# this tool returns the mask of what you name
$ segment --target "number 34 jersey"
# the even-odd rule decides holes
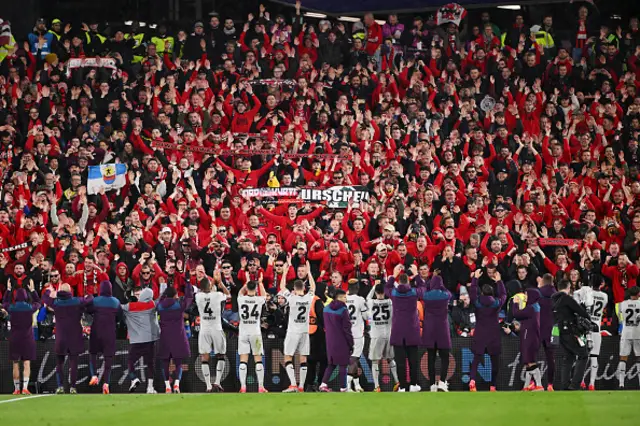
[[[260,321],[262,309],[266,301],[266,298],[262,296],[238,296],[238,311],[240,319],[239,328],[239,336],[252,336],[261,334]]]
[[[390,338],[392,319],[392,301],[389,299],[369,299],[368,304],[370,316],[370,338]]]
[[[289,317],[287,333],[293,333],[300,334],[309,332],[309,316],[311,308],[311,304],[313,301],[313,294],[309,293],[302,296],[287,292],[284,295],[288,302],[289,306]]]
[[[214,292],[206,293],[200,292],[195,295],[195,299],[198,309],[200,317],[200,326],[202,331],[222,331],[221,317],[222,303],[226,300],[226,296],[220,292]]]

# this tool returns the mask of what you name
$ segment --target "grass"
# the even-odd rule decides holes
[[[640,403],[640,391],[623,392],[487,393],[444,393],[395,394],[391,393],[341,394],[271,394],[267,395],[249,394],[244,395],[232,394],[215,395],[197,394],[165,395],[77,395],[53,396],[27,399],[19,397],[0,396],[0,400],[25,399],[10,403],[0,403],[0,418],[3,425],[36,424],[47,426],[147,425],[161,426],[166,425],[178,426],[216,424],[222,421],[237,425],[273,425],[296,424],[307,426],[318,424],[325,425],[414,425],[427,424],[444,426],[470,424],[522,426],[547,424],[554,425],[596,426],[609,425],[621,426],[638,424],[638,407]]]

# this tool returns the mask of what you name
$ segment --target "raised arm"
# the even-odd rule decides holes
[[[308,259],[306,262],[307,272],[307,273],[309,280],[309,287],[310,285],[309,292],[313,295],[315,295],[316,289],[316,284],[315,280],[312,275],[311,271],[311,267]],[[284,276],[286,279],[286,274]]]
[[[184,296],[181,302],[181,308],[183,311],[190,307],[193,302],[194,298],[194,289],[190,281],[186,281],[185,286]]]

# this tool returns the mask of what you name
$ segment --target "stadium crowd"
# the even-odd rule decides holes
[[[503,279],[508,297],[537,285],[543,273],[571,283],[572,291],[588,285],[609,294],[602,328],[617,334],[615,307],[636,283],[640,262],[640,32],[637,18],[621,21],[601,16],[592,1],[573,3],[566,40],[556,36],[554,16],[545,16],[542,22],[527,22],[516,12],[512,26],[497,26],[486,11],[479,22],[437,25],[434,16],[414,18],[405,26],[392,14],[382,26],[369,13],[358,23],[323,20],[316,24],[302,17],[299,3],[293,17],[271,16],[262,6],[241,25],[216,14],[186,30],[161,24],[154,30],[133,25],[103,29],[97,19],[77,29],[59,20],[38,20],[31,34],[15,36],[0,54],[0,166],[2,174],[0,214],[0,291],[8,307],[21,287],[44,299],[68,283],[74,296],[98,296],[102,281],[110,281],[114,297],[122,304],[139,301],[142,290],[151,289],[156,300],[170,288],[188,300],[191,288],[219,284],[231,293],[222,312],[225,327],[233,332],[239,323],[237,295],[249,280],[263,284],[267,301],[260,320],[265,333],[285,337],[288,311],[287,299],[278,295],[283,275],[289,284],[315,277],[315,294],[328,304],[336,289],[358,282],[361,297],[393,275],[398,264],[426,280],[435,270],[453,297],[449,307],[451,335],[473,336],[477,316],[468,289],[478,269],[478,287]],[[291,197],[254,197],[242,195],[245,188],[365,186],[371,197],[336,210],[324,204],[292,202]],[[90,166],[114,163],[126,164],[125,185],[115,190],[88,191]],[[54,327],[54,306],[47,306],[38,313],[39,338],[51,337]],[[197,309],[187,307],[184,316],[189,326],[198,326]],[[118,320],[118,337],[127,338],[125,322]],[[505,335],[519,332],[514,326],[503,328]],[[82,318],[88,333],[91,318]]]

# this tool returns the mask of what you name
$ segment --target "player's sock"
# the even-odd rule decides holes
[[[265,387],[264,386],[264,370],[262,362],[257,362],[255,366],[256,374],[257,375],[259,388]]]
[[[541,372],[539,368],[537,367],[532,371],[532,375],[536,386],[542,386],[541,376]]]
[[[179,388],[180,384],[180,379],[176,379],[175,381],[174,379],[174,389],[175,387]]]
[[[104,356],[104,366],[103,379],[104,383],[109,384],[110,382],[110,378],[112,369],[113,361],[113,357],[111,356]]]
[[[531,381],[532,371],[529,370],[529,367],[526,367],[525,373],[524,384],[524,388],[527,388],[529,385]]]
[[[598,360],[597,356],[591,356],[589,360],[590,377],[589,382],[592,387],[593,385],[594,387],[598,369]]]
[[[239,376],[240,380],[241,388],[246,388],[247,370],[247,366],[246,362],[240,362],[239,369]]]
[[[399,381],[398,376],[397,365],[395,361],[396,360],[392,360],[388,363],[394,382],[394,383],[398,383]]]
[[[63,368],[65,360],[65,356],[63,355],[58,355],[56,361],[56,375],[57,387],[59,388],[63,386]]]
[[[89,366],[90,372],[90,376],[96,376],[97,354],[90,354]]]
[[[625,378],[626,374],[626,362],[624,361],[620,361],[618,365],[617,374],[618,379],[620,387],[624,387]]]
[[[351,375],[347,375],[347,384],[346,388],[349,389],[351,389],[353,378],[353,376]]]
[[[20,391],[20,381],[19,379],[17,380],[13,380],[14,384],[14,387],[16,391]]]
[[[78,356],[76,355],[69,355],[70,380],[69,384],[71,388],[75,388],[76,386],[78,371]]]
[[[147,390],[153,390],[154,388],[153,384],[154,380],[153,378],[149,378],[148,381],[147,386]]]
[[[300,379],[300,387],[303,388],[305,384],[307,375],[307,363],[301,363],[300,366],[300,373],[299,371]]]
[[[27,377],[23,379],[22,385],[24,390],[28,390],[29,382],[29,378]]]
[[[374,384],[374,389],[375,389],[379,388],[379,362],[374,360],[372,362],[372,373]]]
[[[354,377],[354,381],[355,389],[358,390],[362,390],[362,388],[360,382],[359,377]]]
[[[202,361],[202,363],[201,367],[205,382],[207,389],[211,389],[212,387],[211,383],[210,374],[209,362],[207,361]]]
[[[170,380],[165,380],[165,387],[166,389],[170,389],[171,387]]]
[[[223,359],[219,359],[216,365],[216,376],[214,384],[219,385],[221,384],[222,375],[224,374],[225,363],[225,360]]]
[[[290,386],[297,387],[296,383],[295,372],[293,363],[290,361],[285,364],[285,369],[287,374],[290,381]]]

